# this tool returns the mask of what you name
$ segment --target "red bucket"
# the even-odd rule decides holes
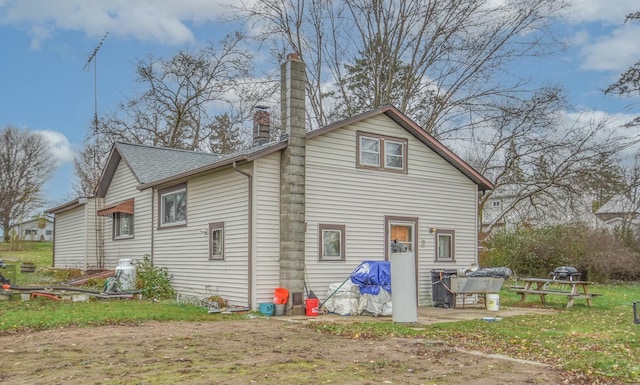
[[[316,297],[315,299],[308,299],[305,301],[306,309],[306,316],[318,316],[319,301]]]
[[[274,298],[273,303],[276,304],[286,304],[288,299],[289,293],[288,289],[282,288],[276,288],[274,292]]]

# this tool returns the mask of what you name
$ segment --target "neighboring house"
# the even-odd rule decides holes
[[[603,222],[604,226],[612,230],[625,227],[632,229],[636,232],[640,231],[639,209],[638,205],[633,203],[633,201],[623,195],[614,196],[599,208],[594,214]]]
[[[53,232],[54,228],[53,221],[46,218],[41,218],[39,219],[33,219],[17,224],[14,229],[21,240],[34,241],[53,241]]]
[[[536,206],[532,206],[530,199],[523,199],[515,195],[505,194],[500,194],[498,187],[484,205],[482,216],[482,230],[486,233],[490,228],[492,233],[502,231],[513,231],[522,226],[536,227],[562,225],[574,223],[581,223],[596,227],[600,226],[601,221],[592,211],[591,206],[592,198],[585,195],[582,200],[570,199],[563,199],[559,196],[554,197],[554,202],[539,202]]]
[[[490,182],[395,108],[386,106],[305,134],[305,65],[294,56],[283,65],[282,122],[290,134],[276,142],[269,142],[269,112],[260,109],[254,114],[254,147],[225,156],[121,143],[114,145],[96,191],[97,215],[104,219],[102,251],[104,267],[113,268],[121,258],[140,259],[148,253],[156,265],[168,268],[174,289],[182,295],[220,295],[232,304],[257,308],[259,303],[272,301],[275,287],[289,288],[294,313],[302,311],[305,288],[325,300],[329,284],[344,281],[363,260],[389,260],[392,242],[414,255],[416,281],[416,295],[420,305],[431,304],[431,269],[467,269],[477,262],[477,193],[493,188]],[[55,261],[67,261],[62,238],[64,219],[74,210],[49,210],[56,215]]]

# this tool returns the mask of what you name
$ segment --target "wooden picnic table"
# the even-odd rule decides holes
[[[529,294],[539,295],[542,303],[546,303],[546,295],[562,295],[568,297],[568,302],[566,308],[570,308],[576,299],[586,299],[588,306],[592,306],[592,298],[602,294],[592,293],[588,290],[591,282],[576,280],[562,280],[542,278],[521,278],[520,280],[525,283],[524,287],[513,288],[513,291],[521,295],[520,304],[524,303],[525,300]],[[549,285],[560,285],[561,289],[549,289]],[[562,286],[569,286],[570,290],[562,289]]]

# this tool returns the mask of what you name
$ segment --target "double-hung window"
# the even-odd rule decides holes
[[[182,184],[171,188],[160,191],[159,208],[159,217],[160,227],[165,227],[181,225],[185,225],[187,221],[187,193],[186,184]]]
[[[134,206],[135,200],[133,198],[108,205],[105,207],[97,211],[97,215],[101,216],[110,217],[112,218],[112,236],[114,240],[133,238],[134,236]]]
[[[134,236],[133,229],[133,215],[128,213],[120,212],[114,212],[114,238],[130,238]]]
[[[357,132],[357,143],[358,147],[357,156],[357,167],[362,168],[373,168],[383,170],[407,172],[407,140],[360,132]]]
[[[219,222],[215,223],[209,223],[209,242],[210,246],[209,259],[214,260],[224,260],[224,222]]]
[[[318,224],[319,236],[319,261],[345,261],[345,225]]]
[[[442,230],[438,229],[436,232],[436,261],[451,261],[455,260],[455,232],[452,230]]]

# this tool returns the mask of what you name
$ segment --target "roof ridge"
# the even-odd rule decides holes
[[[186,153],[198,155],[213,156],[222,156],[221,154],[191,150],[182,149],[169,147],[165,147],[153,145],[137,143],[132,143],[128,142],[116,141],[116,146],[122,145],[129,146],[141,147],[149,149],[169,151]]]

